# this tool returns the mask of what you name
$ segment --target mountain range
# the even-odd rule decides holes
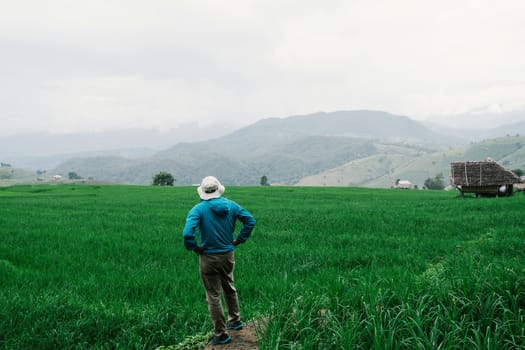
[[[53,172],[65,174],[72,170],[83,176],[117,182],[148,184],[154,174],[160,171],[168,171],[174,175],[179,185],[197,184],[203,176],[213,174],[227,184],[240,185],[258,185],[262,176],[266,176],[272,184],[327,185],[344,185],[389,187],[399,178],[406,178],[421,186],[427,177],[442,173],[447,174],[450,161],[465,159],[470,156],[499,158],[510,155],[468,151],[473,145],[464,145],[466,141],[457,135],[445,134],[435,131],[412,119],[383,112],[363,110],[359,111],[344,111],[278,118],[265,119],[221,137],[205,141],[180,143],[147,157],[135,159],[120,157],[102,157],[74,158],[60,164]],[[507,140],[511,143],[520,144],[522,140]],[[521,167],[520,159],[513,162]]]
[[[494,129],[479,131],[453,131],[440,129],[405,117],[379,111],[360,110],[354,111],[323,112],[284,118],[268,118],[226,134],[216,133],[213,139],[187,142],[174,142],[173,146],[159,150],[148,150],[143,153],[131,151],[132,157],[122,153],[85,154],[71,157],[50,170],[47,174],[61,174],[65,176],[72,171],[83,177],[120,183],[141,184],[150,184],[154,174],[163,171],[171,172],[176,179],[176,185],[186,185],[198,183],[205,175],[216,175],[227,185],[258,185],[262,176],[266,176],[272,185],[355,186],[389,187],[398,179],[407,179],[421,187],[426,178],[442,173],[447,177],[451,161],[478,160],[490,157],[512,168],[525,168],[525,138],[516,135],[525,132],[525,122]],[[140,145],[140,140],[135,140],[135,145]],[[487,137],[486,141],[479,141],[483,137]],[[191,133],[185,136],[191,140]]]

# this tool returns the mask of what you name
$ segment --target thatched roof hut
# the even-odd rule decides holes
[[[453,183],[454,185],[469,186],[488,186],[510,184],[520,183],[521,179],[511,171],[505,169],[504,167],[492,160],[484,160],[486,161],[468,162],[455,162],[451,163],[451,172]]]
[[[453,183],[463,196],[464,193],[475,193],[479,196],[483,195],[500,196],[509,196],[513,194],[513,185],[522,182],[520,178],[511,171],[505,169],[505,168],[494,161],[489,159],[489,160],[473,162],[455,162],[451,163],[451,177]]]

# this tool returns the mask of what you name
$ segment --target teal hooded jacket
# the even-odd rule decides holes
[[[256,222],[253,216],[246,210],[233,201],[223,197],[206,200],[202,200],[189,211],[183,231],[184,244],[186,249],[193,250],[197,247],[196,232],[197,231],[199,242],[204,254],[212,254],[225,253],[234,250],[233,240],[237,219],[241,222],[242,226],[239,232],[235,238],[239,243],[245,242],[250,236],[254,228]]]

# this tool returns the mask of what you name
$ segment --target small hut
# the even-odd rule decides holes
[[[511,171],[507,170],[502,166],[491,159],[474,162],[455,162],[451,163],[451,176],[454,186],[460,191],[462,198],[465,193],[474,193],[478,196],[511,196],[513,193],[513,185],[521,182],[521,179]]]

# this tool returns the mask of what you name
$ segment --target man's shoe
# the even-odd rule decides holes
[[[243,329],[243,325],[242,321],[236,321],[238,322],[230,323],[228,321],[227,325],[227,329],[230,330],[239,330]]]
[[[224,333],[219,336],[214,336],[212,340],[212,344],[215,345],[221,345],[229,343],[231,341],[231,337],[226,333]]]

